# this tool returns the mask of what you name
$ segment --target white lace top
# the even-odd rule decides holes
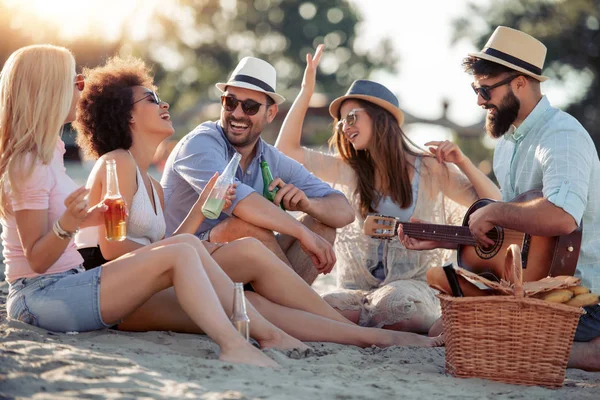
[[[451,250],[438,249],[427,251],[413,251],[405,249],[396,236],[386,247],[387,269],[384,281],[380,281],[369,272],[377,265],[379,258],[377,252],[381,239],[373,239],[363,234],[364,220],[359,212],[358,200],[355,195],[356,176],[353,170],[340,157],[304,148],[305,167],[321,179],[330,183],[346,195],[356,212],[356,217],[354,222],[338,231],[334,247],[337,259],[336,263],[338,287],[348,289],[371,290],[385,285],[393,281],[410,279],[425,281],[426,270],[433,266],[440,266],[453,254]],[[435,224],[461,225],[467,207],[478,199],[476,192],[467,178],[454,164],[441,165],[432,157],[422,157],[422,161],[417,199],[413,217]]]
[[[127,225],[127,239],[134,241],[143,245],[147,245],[159,241],[165,236],[166,226],[159,197],[151,180],[153,198],[156,209],[155,211],[147,191],[144,185],[140,170],[136,166],[137,182],[137,189],[132,199],[132,203],[129,207],[129,217]],[[98,244],[98,227],[88,227],[80,230],[75,239],[75,242],[78,248],[96,247]]]

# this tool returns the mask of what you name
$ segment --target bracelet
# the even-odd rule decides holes
[[[71,239],[78,231],[78,229],[73,232],[69,232],[64,230],[60,225],[58,218],[53,225],[53,229],[52,227],[54,233],[58,238],[63,240],[67,239]]]

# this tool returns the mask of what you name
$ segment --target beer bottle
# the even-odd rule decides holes
[[[107,173],[106,188],[106,194],[103,203],[107,206],[107,210],[104,215],[106,235],[106,239],[110,241],[121,241],[125,239],[127,233],[126,229],[127,207],[123,198],[119,190],[118,180],[115,160],[106,160],[106,169]]]
[[[275,196],[279,188],[275,187],[272,191],[269,191],[269,186],[272,182],[274,180],[269,166],[266,161],[261,161],[260,165],[262,173],[264,187],[263,190],[263,197],[264,197],[271,202],[274,202]],[[285,211],[282,201],[279,206]]]
[[[204,204],[202,207],[202,212],[208,219],[217,219],[220,215],[224,205],[228,188],[234,183],[235,175],[241,158],[241,154],[236,152],[224,170],[219,176]]]
[[[249,326],[250,322],[246,312],[246,305],[244,291],[243,287],[243,283],[234,282],[233,312],[231,318],[231,320],[234,326],[247,341],[249,340],[250,328]]]

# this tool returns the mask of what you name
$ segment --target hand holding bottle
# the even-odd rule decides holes
[[[202,212],[208,219],[218,219],[225,204],[228,191],[231,186],[233,186],[235,177],[241,157],[241,153],[235,153],[221,175],[217,179],[202,207]]]
[[[67,197],[64,202],[66,209],[59,221],[60,226],[67,232],[74,232],[81,228],[100,225],[104,222],[104,212],[108,209],[102,202],[88,209],[88,203],[87,196],[90,190],[84,187],[80,187],[70,194]]]
[[[282,205],[282,208],[289,211],[298,211],[306,213],[309,213],[310,204],[310,200],[303,191],[292,184],[287,184],[280,178],[275,178],[269,187],[269,190],[273,190],[273,188],[278,188],[278,189],[273,201],[275,205]]]
[[[210,193],[218,179],[220,173],[216,172],[210,179],[200,194],[200,195],[193,208],[202,207],[208,198]],[[232,205],[233,201],[236,197],[237,187],[237,183],[234,182],[233,184],[229,186],[226,192],[224,205],[222,209],[227,209]]]

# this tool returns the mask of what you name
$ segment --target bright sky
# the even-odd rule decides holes
[[[398,96],[402,108],[419,117],[436,118],[441,116],[443,99],[449,99],[448,118],[461,125],[470,125],[485,117],[485,112],[476,106],[476,98],[470,86],[472,78],[462,70],[461,61],[470,52],[479,50],[467,39],[451,45],[452,21],[457,17],[467,15],[467,3],[490,5],[488,0],[449,0],[401,2],[394,0],[351,0],[362,12],[365,24],[359,35],[359,44],[364,47],[376,43],[383,36],[391,37],[400,57],[399,72],[396,76],[380,73],[371,78],[384,84]],[[560,86],[549,80],[542,87],[543,92],[548,95],[553,104],[560,107],[564,106],[579,93],[580,85],[574,84],[567,88]],[[413,140],[419,144],[434,139],[443,139],[447,130],[428,125],[412,125],[407,131]],[[580,82],[574,79],[570,82]]]
[[[417,116],[435,119],[441,115],[443,99],[448,99],[450,103],[448,114],[453,121],[465,125],[473,124],[484,117],[484,111],[476,107],[476,98],[470,86],[471,78],[461,70],[461,60],[468,52],[478,50],[466,39],[451,46],[452,19],[466,14],[468,0],[446,0],[401,2],[397,0],[348,0],[357,6],[363,15],[364,23],[360,30],[357,45],[366,48],[379,42],[382,37],[393,38],[393,44],[400,56],[399,73],[395,75],[379,73],[371,77],[385,85],[398,95],[402,108]],[[135,12],[133,20],[138,21],[144,20],[154,7],[168,5],[168,1],[142,0],[0,0],[10,6],[16,6],[41,16],[49,23],[59,26],[63,35],[69,36],[101,35],[112,40],[119,34],[126,15]],[[429,125],[413,126],[408,131],[419,145],[430,139],[445,138],[446,130]],[[555,105],[562,106],[577,92],[579,86],[575,85],[567,89],[557,87],[550,81],[543,86],[544,91],[549,94]],[[145,28],[142,24],[130,23],[128,27],[133,27],[132,37],[140,38]],[[27,25],[26,17],[20,20],[12,19],[11,24]],[[489,0],[470,0],[480,4],[488,4]],[[34,34],[36,26],[27,26]],[[230,4],[232,0],[220,0]]]

